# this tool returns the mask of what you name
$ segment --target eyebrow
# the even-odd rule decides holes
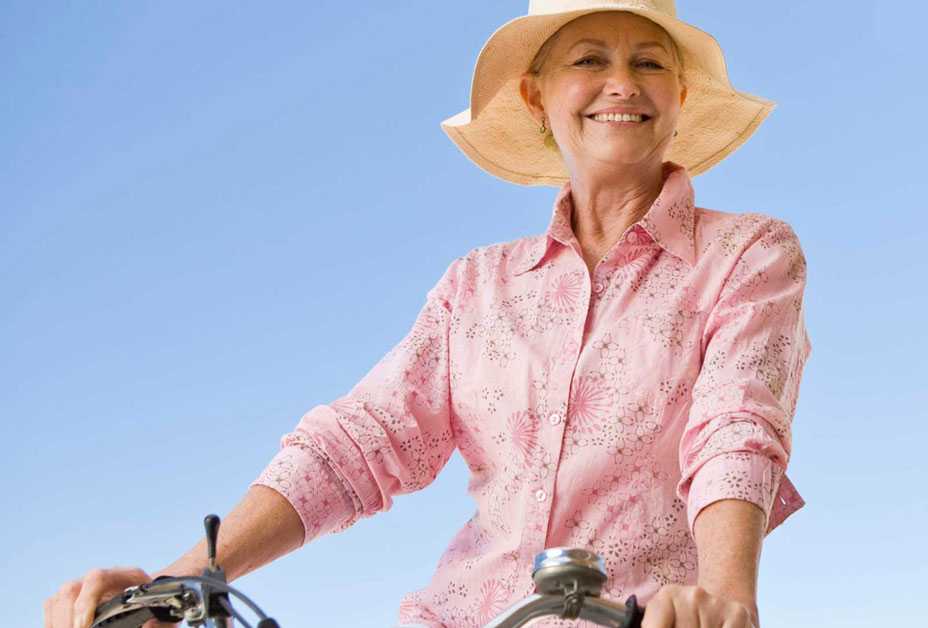
[[[576,42],[572,45],[570,50],[572,50],[578,46],[585,43],[591,44],[602,47],[607,47],[607,45],[604,41],[597,39],[584,38]],[[669,52],[663,44],[657,41],[639,42],[635,47],[639,49],[649,47],[659,47],[669,54]]]

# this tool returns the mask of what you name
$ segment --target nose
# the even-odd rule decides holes
[[[629,99],[640,95],[640,89],[638,85],[633,71],[624,65],[616,64],[613,69],[609,73],[606,80],[606,84],[604,88],[609,95],[613,95],[625,99]]]

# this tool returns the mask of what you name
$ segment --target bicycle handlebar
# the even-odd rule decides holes
[[[206,628],[230,628],[232,617],[246,628],[252,627],[234,608],[229,599],[230,594],[248,606],[260,619],[255,628],[279,628],[278,624],[242,593],[227,584],[223,570],[216,563],[215,550],[220,518],[210,514],[204,521],[207,533],[209,562],[202,576],[173,577],[162,576],[149,583],[131,587],[97,607],[91,628],[140,628],[151,619],[167,622],[185,622],[190,626],[202,626]],[[636,596],[631,595],[623,605],[601,598],[600,594],[607,577],[602,558],[586,549],[552,548],[537,554],[532,575],[537,591],[515,604],[489,623],[484,628],[517,628],[534,619],[550,615],[568,619],[582,619],[611,628],[640,628],[645,608],[638,606]]]

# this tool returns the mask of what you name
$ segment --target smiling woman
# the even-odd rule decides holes
[[[774,104],[731,88],[720,48],[712,37],[678,19],[671,0],[534,0],[527,14],[505,24],[484,45],[474,71],[470,107],[441,124],[447,134],[479,167],[513,184],[558,186],[546,232],[474,248],[452,261],[428,295],[410,330],[348,393],[306,411],[225,523],[218,553],[231,580],[305,544],[390,508],[394,497],[430,485],[456,449],[472,473],[468,489],[478,508],[445,550],[428,585],[404,596],[397,615],[401,625],[443,628],[480,627],[534,590],[531,562],[542,549],[565,546],[590,550],[605,559],[605,597],[622,600],[633,594],[647,607],[642,627],[746,628],[759,622],[755,588],[762,539],[805,503],[786,475],[800,381],[811,347],[804,323],[805,257],[795,233],[785,221],[758,213],[735,213],[696,206],[692,177],[723,160],[752,135]],[[63,587],[47,604],[47,627],[85,628],[102,594],[150,578],[145,572],[101,569]],[[201,544],[159,574],[199,574],[204,566]],[[549,617],[534,626],[564,625]]]

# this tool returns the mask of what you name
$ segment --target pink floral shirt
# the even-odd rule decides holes
[[[411,330],[345,396],[311,409],[283,439],[281,449],[255,482],[277,490],[292,503],[305,525],[305,542],[390,507],[393,495],[412,492],[429,484],[457,448],[471,471],[469,491],[478,505],[475,513],[452,540],[428,586],[403,598],[399,622],[449,628],[480,626],[532,591],[531,564],[543,548],[562,546],[590,548],[606,560],[609,579],[604,595],[622,602],[633,592],[644,605],[664,584],[696,584],[698,561],[692,526],[699,511],[716,500],[732,498],[753,502],[767,517],[767,533],[805,503],[785,474],[791,450],[791,429],[803,368],[812,348],[802,319],[806,261],[796,235],[787,222],[758,213],[737,214],[697,207],[686,168],[666,161],[664,187],[646,215],[627,230],[589,274],[571,227],[572,199],[568,182],[557,196],[547,233],[480,247],[453,261],[429,294]],[[568,625],[553,617],[532,625]]]

